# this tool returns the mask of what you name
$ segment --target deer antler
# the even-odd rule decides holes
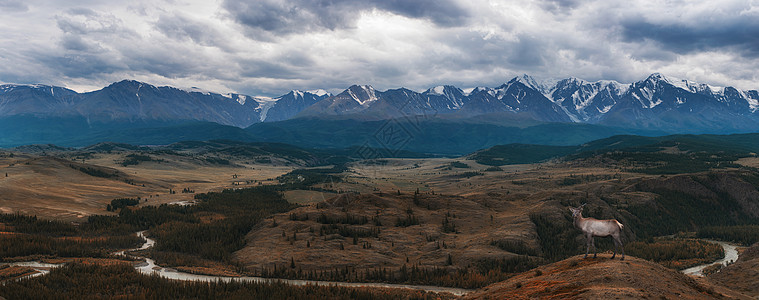
[[[584,207],[587,203],[584,203],[580,205],[580,208]]]

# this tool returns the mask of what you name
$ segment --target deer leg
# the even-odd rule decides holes
[[[621,253],[621,257],[620,260],[624,260],[625,255],[624,252],[624,247],[622,241],[621,243],[621,238],[619,238],[617,239],[620,246]]]
[[[587,237],[586,235],[586,252],[584,258],[587,258],[591,244],[592,239]]]
[[[616,238],[614,237],[613,236],[614,251],[612,256],[611,259],[614,259],[617,253],[617,246],[618,242]]]
[[[593,247],[594,251],[594,255],[593,258],[596,258],[597,256],[597,249],[594,242],[594,239],[591,235],[591,243]]]

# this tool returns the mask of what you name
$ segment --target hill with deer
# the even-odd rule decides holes
[[[707,281],[696,279],[654,263],[634,257],[628,257],[624,260],[610,259],[610,255],[602,255],[595,259],[584,259],[580,256],[576,256],[522,273],[504,281],[490,285],[465,296],[464,299],[632,299],[660,298],[665,299],[704,299],[727,298],[749,299],[746,295],[719,286]]]

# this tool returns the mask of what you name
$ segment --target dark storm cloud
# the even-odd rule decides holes
[[[151,42],[124,24],[123,20],[113,15],[86,8],[72,8],[56,17],[56,24],[63,34],[59,36],[60,53],[39,53],[31,55],[40,55],[40,61],[63,76],[73,78],[99,78],[105,75],[138,73],[153,74],[169,78],[186,77],[198,72],[197,56],[190,49],[182,48],[177,44],[167,43],[163,44]],[[191,39],[199,44],[205,40],[197,27],[185,26],[181,34],[185,36],[195,34]],[[167,25],[165,30],[172,33],[171,27]],[[178,34],[179,29],[174,28],[173,34]]]
[[[28,11],[28,6],[23,2],[25,1],[11,0],[0,0],[0,11],[7,12],[24,12]]]
[[[466,10],[457,3],[452,1],[444,0],[420,0],[416,1],[398,0],[388,0],[384,1],[381,0],[377,1],[367,1],[368,6],[374,4],[376,8],[412,18],[422,18],[429,19],[439,26],[453,26],[462,25],[469,16]]]
[[[759,57],[759,18],[735,16],[731,19],[720,20],[716,23],[706,20],[689,24],[676,23],[672,24],[659,24],[640,19],[634,20],[628,20],[621,23],[622,29],[622,37],[625,41],[639,43],[649,40],[657,42],[660,47],[680,54],[720,49],[735,50],[754,57]]]
[[[243,62],[244,66],[241,71],[240,75],[245,77],[256,78],[267,78],[290,79],[296,79],[301,78],[304,74],[299,74],[295,69],[285,63],[259,60],[255,60],[253,61],[249,61]]]
[[[94,46],[90,43],[84,40],[81,36],[77,35],[69,34],[65,34],[62,38],[60,42],[61,46],[66,50],[79,51],[83,52],[87,52],[92,50]]]
[[[568,13],[572,9],[573,9],[581,4],[581,1],[577,0],[545,0],[540,2],[540,7],[543,9],[555,13]]]
[[[198,20],[182,15],[162,15],[155,24],[155,28],[169,37],[178,40],[189,39],[198,44],[206,46],[223,46],[224,44],[221,40],[222,35],[211,26]]]
[[[56,56],[42,57],[40,60],[48,67],[56,71],[61,75],[74,78],[95,78],[103,74],[107,74],[124,70],[124,68],[119,66],[106,56],[95,54],[84,53],[80,54],[67,54],[60,56]]]
[[[308,53],[297,49],[284,49],[281,53],[269,59],[249,59],[238,62],[242,66],[241,75],[245,77],[262,78],[297,79],[307,78],[313,76],[313,73],[315,61]]]
[[[90,35],[96,35],[103,36],[108,35],[112,37],[131,36],[137,35],[134,31],[125,26],[122,20],[115,16],[107,13],[100,13],[87,8],[73,8],[68,10],[64,13],[55,17],[57,27],[65,34],[69,34],[85,36]]]
[[[328,0],[314,1],[304,0],[288,1],[268,0],[260,1],[226,0],[223,6],[236,21],[255,30],[259,30],[280,34],[299,33],[324,30],[332,30],[353,27],[360,16],[361,12],[377,9],[408,17],[428,19],[440,26],[454,26],[463,24],[468,16],[467,11],[456,3],[449,0],[438,1],[434,0],[409,1],[403,0],[364,0],[360,1],[344,0]]]
[[[508,60],[513,65],[522,67],[543,68],[546,62],[545,57],[547,51],[545,41],[534,37],[524,35],[520,36],[519,40],[511,50]],[[554,51],[554,49],[550,49],[549,51]]]

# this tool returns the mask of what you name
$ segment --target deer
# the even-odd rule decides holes
[[[621,260],[624,260],[624,250],[621,238],[621,232],[624,226],[620,222],[615,219],[599,220],[592,218],[583,218],[582,213],[583,207],[587,204],[585,203],[576,208],[569,207],[574,219],[574,225],[581,230],[586,238],[586,252],[584,258],[587,258],[590,247],[593,246],[594,252],[593,258],[597,258],[597,253],[594,241],[594,237],[603,237],[612,236],[614,243],[614,253],[610,259],[614,259],[617,253],[617,248],[621,248]]]

